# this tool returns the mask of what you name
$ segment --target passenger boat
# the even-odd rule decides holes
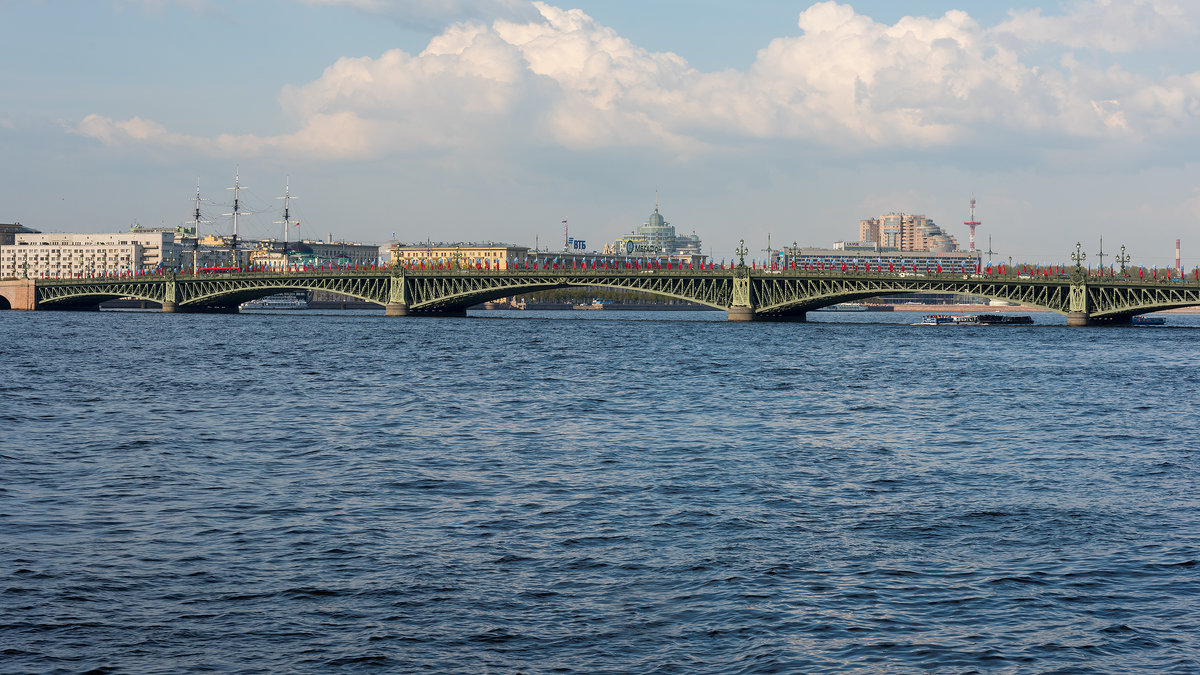
[[[924,318],[920,325],[944,325],[948,324],[959,325],[1026,325],[1034,323],[1031,317],[1024,315],[1013,316],[988,314],[970,315],[929,315]]]
[[[245,302],[239,305],[239,310],[302,310],[308,308],[306,294],[294,292],[281,293]]]
[[[1027,315],[1007,315],[981,314],[976,317],[979,324],[994,325],[1029,325],[1034,323],[1033,319]]]
[[[859,303],[848,302],[846,303],[840,303],[819,308],[814,311],[852,311],[856,312],[861,311],[867,311],[868,307]]]
[[[1164,325],[1166,322],[1165,318],[1139,315],[1131,316],[1131,325]]]

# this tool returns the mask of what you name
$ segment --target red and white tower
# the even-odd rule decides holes
[[[969,242],[969,251],[975,251],[975,230],[981,223],[976,220],[975,213],[976,200],[973,195],[970,200],[970,220],[963,223],[968,226],[970,231]]]

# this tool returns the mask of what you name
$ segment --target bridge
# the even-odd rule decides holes
[[[161,304],[163,312],[233,312],[243,302],[290,290],[313,290],[337,293],[380,305],[388,316],[465,316],[466,308],[492,299],[568,287],[624,289],[692,302],[727,312],[730,321],[777,320],[804,321],[807,312],[834,304],[878,296],[911,293],[938,293],[967,295],[1041,308],[1067,316],[1068,325],[1127,323],[1133,315],[1200,304],[1200,281],[1093,276],[1077,265],[1067,275],[1035,276],[1015,274],[923,273],[823,270],[762,270],[739,265],[730,269],[674,270],[612,269],[547,270],[409,269],[265,272],[259,271],[196,275],[175,273],[148,276],[0,281],[0,309],[61,310],[97,309],[101,302],[118,298],[133,298]]]

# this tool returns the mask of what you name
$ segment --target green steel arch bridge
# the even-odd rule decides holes
[[[467,307],[498,298],[558,288],[597,287],[631,290],[687,301],[726,311],[730,321],[775,320],[803,321],[808,311],[839,303],[902,293],[951,293],[1013,302],[1066,315],[1070,326],[1128,322],[1132,316],[1154,311],[1200,305],[1200,281],[1093,277],[1077,264],[1068,275],[1043,277],[1014,274],[928,274],[880,271],[753,270],[742,264],[731,269],[697,270],[578,269],[545,270],[405,269],[347,271],[245,272],[194,275],[170,273],[158,276],[0,281],[0,308],[31,309],[95,309],[103,300],[133,298],[161,304],[164,312],[235,311],[240,303],[289,290],[328,291],[382,305],[387,316],[464,316]]]

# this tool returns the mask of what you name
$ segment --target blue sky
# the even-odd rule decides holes
[[[228,231],[229,187],[237,170],[254,215],[242,220],[244,236],[272,236],[285,178],[289,179],[304,234],[363,240],[498,240],[528,245],[560,241],[562,218],[593,246],[614,239],[647,218],[658,190],[662,211],[680,231],[698,233],[716,259],[728,258],[741,238],[756,252],[771,242],[821,246],[856,237],[858,219],[891,211],[925,213],[966,244],[967,201],[977,196],[980,244],[1022,261],[1064,261],[1080,240],[1093,259],[1100,235],[1109,254],[1123,244],[1139,263],[1173,262],[1175,238],[1182,238],[1185,265],[1200,262],[1200,186],[1196,159],[1200,135],[1200,6],[1186,0],[1073,0],[1065,2],[728,2],[716,0],[529,2],[522,0],[45,0],[0,0],[0,59],[0,222],[18,221],[45,231],[116,231],[133,224],[177,226],[188,218],[198,178],[209,230]]]

